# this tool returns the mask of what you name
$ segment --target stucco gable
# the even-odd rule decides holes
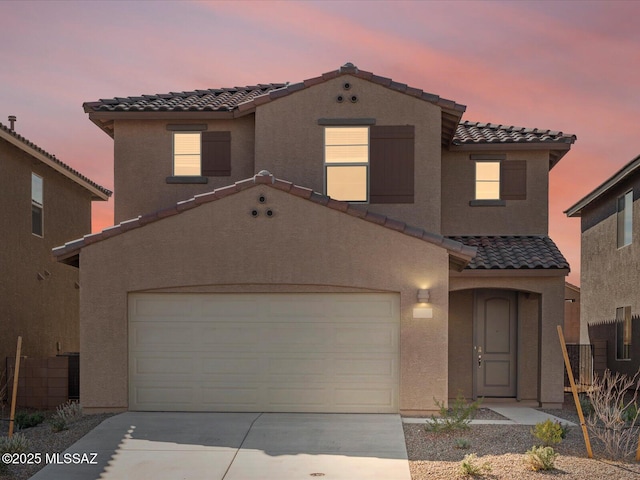
[[[476,248],[445,237],[368,210],[365,206],[335,200],[309,189],[275,177],[267,171],[261,171],[253,177],[219,189],[179,202],[172,207],[143,215],[108,228],[99,233],[91,234],[54,249],[53,254],[57,261],[79,267],[79,254],[84,247],[144,226],[221,199],[258,186],[264,186],[282,191],[316,204],[412,237],[447,250],[450,256],[450,265],[457,270],[463,269],[476,254]]]

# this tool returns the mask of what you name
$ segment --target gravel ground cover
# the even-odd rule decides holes
[[[547,478],[591,480],[605,479],[610,480],[640,479],[640,462],[613,462],[603,459],[600,445],[592,438],[591,441],[595,459],[588,459],[580,426],[572,427],[563,441],[554,448],[559,455],[555,463],[556,470],[541,472],[532,471],[525,462],[525,452],[536,444],[536,440],[530,432],[532,427],[523,425],[471,425],[469,430],[447,433],[434,433],[426,432],[423,425],[415,424],[404,424],[404,430],[412,480],[465,478],[459,471],[460,462],[467,454],[474,453],[478,456],[477,464],[490,463],[492,470],[481,477],[492,480],[535,479],[539,480]],[[559,410],[544,410],[545,412],[579,424],[578,415],[570,408]],[[470,445],[468,449],[456,449],[456,441],[459,437],[468,440]],[[487,419],[488,415],[484,408],[476,414],[476,419]]]
[[[44,458],[45,453],[61,453],[108,417],[112,416],[112,414],[97,414],[93,415],[86,415],[70,424],[67,430],[55,433],[51,431],[50,425],[46,422],[34,427],[28,428],[16,433],[22,433],[29,441],[29,451],[34,453],[40,452]],[[0,480],[26,480],[32,476],[38,471],[45,466],[43,460],[40,464],[22,465],[10,465],[5,473],[0,473]],[[1,436],[6,435],[6,424],[2,423]]]

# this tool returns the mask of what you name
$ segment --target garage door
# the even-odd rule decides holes
[[[229,411],[394,413],[398,411],[399,343],[399,295],[391,294],[131,294],[129,300],[129,409],[148,411]]]

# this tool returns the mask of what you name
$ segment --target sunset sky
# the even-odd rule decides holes
[[[388,2],[340,1],[281,2],[96,1],[76,2],[0,1],[0,122],[7,125],[7,115],[17,115],[16,131],[101,185],[113,189],[113,140],[89,121],[81,103],[111,97],[303,80],[337,68],[347,63],[468,106],[463,120],[552,129],[578,135],[574,147],[551,172],[550,233],[573,267],[568,280],[579,285],[579,219],[568,219],[561,213],[640,153],[640,28],[640,2],[523,1],[513,2],[453,1]],[[113,202],[94,204],[94,232],[113,223]]]

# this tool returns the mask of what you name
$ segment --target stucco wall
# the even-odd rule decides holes
[[[96,410],[127,408],[127,293],[138,291],[214,292],[377,291],[399,292],[401,296],[401,362],[400,407],[404,412],[434,410],[433,398],[444,399],[447,394],[448,253],[444,250],[428,243],[265,186],[259,186],[85,247],[81,253],[81,376],[83,407]],[[417,288],[431,289],[432,319],[412,319],[412,310],[416,303]],[[263,213],[254,219],[249,212],[255,207]],[[263,214],[269,207],[276,213],[270,219]],[[260,205],[256,199],[263,192],[267,201]]]
[[[324,193],[324,126],[317,124],[320,118],[342,119],[373,118],[377,125],[415,125],[415,204],[375,204],[371,209],[436,233],[440,233],[440,193],[441,113],[440,108],[430,103],[351,76],[343,76],[259,106],[256,111],[255,133],[256,171],[267,169],[277,177],[311,188]],[[335,100],[339,94],[358,97],[357,103],[351,103],[348,99],[340,104]],[[349,81],[351,88],[345,91],[342,85]]]
[[[33,357],[55,355],[59,341],[61,351],[79,351],[78,313],[79,301],[78,291],[75,286],[78,279],[77,269],[55,262],[51,254],[51,249],[90,232],[91,228],[91,201],[89,192],[7,142],[0,141],[0,202],[2,209],[0,216],[0,268],[2,275],[0,282],[0,323],[2,330],[0,337],[0,359],[15,355],[17,336],[23,336],[22,355]],[[44,202],[44,238],[32,235],[31,204],[31,179],[32,171],[43,178]],[[38,280],[38,274],[44,276],[43,280]]]
[[[634,200],[633,205],[633,239],[631,244],[617,249],[617,218],[615,213],[588,229],[582,233],[581,268],[581,324],[584,328],[587,324],[615,319],[617,307],[631,306],[632,315],[640,314],[640,294],[638,288],[640,284],[640,200]],[[583,222],[589,221],[587,210],[583,215]],[[615,203],[615,197],[608,201]]]
[[[114,127],[114,217],[116,224],[129,219],[173,205],[178,202],[252,176],[256,173],[254,166],[254,146],[253,115],[231,120],[115,120]],[[231,131],[231,176],[208,177],[208,184],[167,184],[165,179],[173,174],[173,132],[166,129],[169,124],[189,124],[193,125],[206,124],[209,131]]]
[[[475,199],[475,161],[470,159],[470,154],[479,152],[442,152],[442,234],[447,235],[504,235],[515,234],[520,235],[535,234],[544,235],[548,233],[548,151],[538,151],[506,152],[506,160],[527,160],[527,198],[523,200],[507,200],[505,206],[470,206],[469,202]],[[495,152],[482,151],[481,154],[497,153],[505,155],[505,151]]]
[[[556,326],[563,325],[564,305],[564,272],[560,271],[551,277],[546,271],[535,272],[530,276],[525,276],[519,272],[464,272],[452,275],[450,282],[451,298],[458,298],[459,291],[481,288],[494,288],[520,291],[518,298],[519,323],[518,330],[519,337],[518,346],[518,399],[523,400],[536,400],[543,406],[558,406],[563,402],[564,366]]]

